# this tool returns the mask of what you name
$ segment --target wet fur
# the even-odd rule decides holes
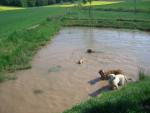
[[[119,89],[119,86],[124,86],[125,84],[126,82],[127,84],[127,79],[125,75],[121,74],[116,75],[114,74],[110,74],[109,77],[109,81],[110,87],[114,90],[115,89]]]
[[[78,62],[78,64],[83,64],[84,60],[83,62],[83,59],[80,59]]]
[[[109,70],[105,72],[104,70],[99,70],[99,74],[101,75],[101,79],[104,80],[108,80],[109,79],[109,75],[112,74],[116,75],[121,74],[123,74],[123,71],[119,69],[115,69],[113,70]]]
[[[90,53],[95,53],[95,51],[91,49],[87,49],[87,51],[85,52]]]
[[[81,58],[77,63],[78,64],[83,64],[84,63],[86,59],[85,58]]]

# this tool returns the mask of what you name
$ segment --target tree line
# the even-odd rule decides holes
[[[72,2],[75,0],[0,0],[0,5],[16,6],[29,7],[39,6],[43,6],[53,4],[65,2]]]

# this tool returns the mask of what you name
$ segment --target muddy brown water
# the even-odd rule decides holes
[[[0,85],[0,113],[57,113],[69,108],[74,105],[93,96],[101,95],[101,91],[107,91],[107,81],[100,81],[99,76],[97,73],[99,69],[122,69],[128,77],[132,77],[132,79],[137,80],[138,78],[138,72],[140,68],[144,69],[147,73],[150,69],[150,34],[145,32],[137,31],[114,29],[107,29],[72,27],[67,28],[63,28],[48,45],[43,48],[37,53],[33,59],[32,64],[32,69],[15,72],[18,78],[19,79],[11,81],[7,81],[1,84]],[[89,48],[95,49],[96,53],[90,54],[86,54],[85,51]],[[82,65],[76,64],[77,61],[83,57],[87,59]]]

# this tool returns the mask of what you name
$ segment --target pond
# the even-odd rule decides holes
[[[101,29],[97,28],[77,27],[67,27],[62,29],[48,45],[43,48],[36,54],[31,63],[32,65],[32,69],[19,71],[15,73],[19,79],[12,81],[8,81],[0,84],[0,113],[54,113],[61,112],[66,109],[71,107],[71,106],[93,97],[94,96],[101,95],[101,92],[107,91],[107,81],[102,81],[99,79],[98,70],[101,69],[107,70],[112,69],[122,69],[126,75],[134,80],[138,80],[138,74],[141,69],[148,73],[150,69],[150,33],[133,30],[115,29]],[[87,60],[81,65],[77,64],[77,61],[83,57]],[[86,50],[91,48],[97,52],[91,54],[87,54]]]

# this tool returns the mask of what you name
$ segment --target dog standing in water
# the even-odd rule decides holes
[[[125,75],[121,74],[116,74],[118,75],[113,74],[109,74],[109,83],[111,88],[114,89],[118,89],[119,87],[120,86],[124,86],[125,84],[126,82],[127,84],[127,79]]]
[[[103,72],[105,71],[101,69],[100,71],[99,69],[99,73],[100,75],[102,80],[108,80],[109,79],[109,75],[112,74],[116,75],[121,74],[123,74],[123,71],[119,69],[109,70],[105,72]]]

